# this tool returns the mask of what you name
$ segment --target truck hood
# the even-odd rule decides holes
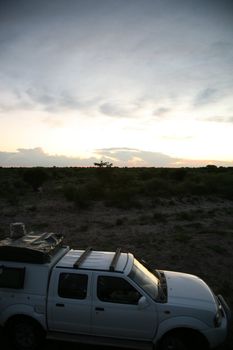
[[[183,305],[199,307],[212,310],[216,309],[216,305],[215,298],[212,292],[206,283],[201,279],[197,276],[183,273],[168,271],[164,271],[166,279],[167,285],[168,303]]]

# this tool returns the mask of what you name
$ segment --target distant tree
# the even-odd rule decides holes
[[[100,163],[95,162],[94,165],[100,168],[108,168],[112,167],[113,164],[109,162],[105,161],[107,162],[103,162],[102,159]]]

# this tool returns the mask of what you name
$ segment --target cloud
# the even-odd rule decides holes
[[[179,159],[177,158],[173,158],[165,154],[157,152],[142,151],[142,150],[126,148],[108,148],[106,149],[101,149],[96,151],[96,155],[97,154],[101,155],[101,157],[105,157],[112,160],[114,162],[115,160],[115,165],[124,166],[143,166],[147,167],[153,166],[170,167],[174,166]]]
[[[214,101],[218,96],[218,90],[214,88],[209,88],[209,87],[199,92],[194,99],[194,101],[193,105],[199,107],[197,106],[202,106],[210,103]]]
[[[170,108],[163,107],[159,107],[161,108],[157,108],[154,112],[153,115],[157,117],[162,117],[166,115],[170,110]]]
[[[22,110],[39,110],[47,112],[54,114],[62,112],[71,111],[82,111],[83,112],[94,106],[98,98],[90,99],[83,99],[81,102],[80,98],[70,91],[68,90],[56,90],[50,87],[45,88],[39,85],[37,87],[21,88],[15,88],[10,91],[6,91],[0,88],[1,95],[0,96],[0,111],[4,112]]]
[[[52,91],[54,90],[49,91],[48,89],[35,88],[31,88],[27,90],[27,94],[30,100],[35,104],[39,106],[43,109],[47,111],[52,112],[68,110],[78,110],[82,104],[77,96],[71,95],[73,94],[69,91]]]
[[[216,113],[222,113],[218,116],[208,117],[203,117],[204,120],[224,122],[231,122],[231,117],[225,117],[224,114],[229,115],[232,110],[232,92],[233,86],[231,80],[227,79],[223,82],[219,81],[218,88],[210,87],[201,90],[193,97],[192,106],[194,112],[197,108],[201,110],[203,108],[207,110],[213,111],[214,110],[219,111]],[[233,54],[232,57],[233,60]],[[212,84],[215,85],[217,84]]]
[[[25,149],[21,148],[16,151],[18,152],[0,152],[0,166],[9,167],[29,167],[38,166],[47,167],[58,166],[62,167],[71,166],[90,166],[97,158],[82,159],[78,157],[74,158],[61,155],[50,155],[44,152],[42,148],[38,147],[38,148],[29,149]]]
[[[211,116],[213,117],[208,117],[203,120],[211,122],[226,123],[233,123],[233,116]]]
[[[25,95],[23,91],[19,92],[15,89],[8,90],[0,87],[0,112],[8,112],[22,110],[27,110],[34,109],[35,107],[30,99],[28,99]]]
[[[90,129],[98,128],[109,130],[108,139],[114,143],[102,141],[100,147],[116,145],[120,146],[129,145],[148,149],[148,138],[140,139],[140,145],[131,142],[137,135],[148,130],[151,136],[154,129],[156,136],[151,139],[151,150],[158,144],[156,138],[164,133],[161,119],[172,118],[171,123],[177,119],[177,128],[182,117],[195,120],[206,106],[211,113],[222,115],[231,111],[233,47],[232,24],[232,12],[226,4],[232,0],[212,1],[195,0],[195,2],[180,0],[174,1],[126,0],[48,0],[44,1],[12,0],[0,1],[0,111],[4,118],[1,131],[5,136],[12,126],[24,136],[22,145],[30,145],[32,136],[30,125],[38,134],[39,145],[46,145],[46,137],[55,138],[59,133],[52,135],[49,127],[58,128],[65,124],[64,134],[75,126],[83,136],[91,119],[97,118]],[[148,155],[133,151],[129,154],[125,151],[126,164],[146,164]],[[68,157],[45,155],[41,158],[58,163],[82,164],[79,158],[75,160]],[[129,129],[128,140],[119,137],[116,143],[114,139],[120,127],[125,135]],[[28,121],[28,132],[21,131],[24,112]],[[15,147],[16,138],[7,139],[7,147]],[[81,137],[79,143],[83,150],[88,142],[85,137]],[[23,151],[19,151],[12,155],[16,160]],[[95,143],[93,138],[91,147],[99,147],[99,142]],[[69,114],[73,120],[71,124],[67,119]],[[112,123],[113,119],[119,118],[119,123]],[[128,119],[123,129],[124,118]],[[41,119],[45,124],[41,130]]]
[[[28,149],[21,148],[14,152],[0,152],[0,166],[5,167],[31,167],[35,166],[50,167],[56,166],[59,167],[87,167],[94,166],[94,163],[102,160],[111,162],[114,166],[125,167],[194,167],[205,166],[209,164],[214,164],[218,166],[233,166],[233,161],[198,160],[189,160],[178,158],[174,158],[159,152],[151,152],[128,148],[113,148],[99,149],[93,152],[93,156],[88,158],[74,157],[70,157],[62,155],[51,155],[47,153],[41,148],[37,147],[38,148]]]
[[[50,155],[44,152],[42,148],[38,147],[39,148],[27,149],[20,148],[15,152],[0,152],[0,166],[11,167],[11,166],[19,167],[42,166],[46,167],[59,166],[61,167],[66,166],[93,166],[93,164],[101,159],[105,161],[111,161],[116,166],[175,166],[176,162],[178,159],[170,157],[164,154],[155,152],[150,152],[127,148],[117,148],[99,149],[95,151],[92,157],[84,159],[80,157],[71,157],[60,155]]]
[[[202,9],[207,9],[201,0],[195,6],[198,16],[194,14],[192,4],[184,6],[184,2],[178,1],[178,5],[167,2],[145,0],[142,5],[141,0],[129,1],[80,1],[70,0],[68,6],[65,0],[40,2],[22,0],[19,5],[16,1],[10,0],[6,2],[0,2],[0,52],[1,57],[0,70],[3,89],[11,91],[16,86],[20,94],[20,101],[7,104],[6,109],[12,106],[16,109],[23,108],[42,109],[50,112],[84,109],[83,98],[97,97],[101,93],[105,99],[115,95],[135,98],[141,93],[154,99],[163,97],[175,92],[182,96],[187,92],[191,80],[195,90],[203,86],[198,74],[206,81],[208,87],[213,76],[225,78],[225,69],[228,77],[232,69],[232,63],[222,62],[221,47],[228,58],[231,53],[232,40],[227,29],[223,39],[217,30],[215,21],[203,15]],[[100,112],[109,116],[129,117],[134,115],[135,105],[107,102],[98,107]],[[213,89],[208,88],[196,97],[196,103],[205,103],[213,94]],[[202,47],[208,49],[213,46],[212,56],[204,57]],[[155,112],[157,118],[169,112],[159,108]],[[215,51],[220,55],[221,61],[216,63],[212,58]],[[215,5],[207,8],[213,15],[216,10]],[[219,6],[224,10],[226,5]],[[211,66],[211,72],[207,69]]]
[[[200,160],[196,159],[191,160],[189,159],[185,159],[178,162],[177,163],[177,167],[204,167],[208,165],[213,165],[221,167],[233,167],[233,161],[229,161],[213,160],[214,159],[206,160]]]
[[[101,104],[99,108],[100,112],[108,116],[117,117],[134,117],[137,112],[137,108],[138,106],[136,104],[128,102],[129,103],[125,103],[124,101],[119,101],[115,102],[108,102]]]
[[[128,101],[120,100],[112,102],[104,102],[99,105],[99,110],[101,113],[110,117],[129,118],[142,118],[146,116],[154,117],[161,118],[166,117],[171,110],[172,109],[164,106],[160,107],[157,107],[158,104],[154,101],[147,97],[143,95],[139,95],[135,98],[128,99]]]

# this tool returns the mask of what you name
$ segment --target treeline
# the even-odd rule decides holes
[[[209,165],[201,168],[117,168],[113,167],[85,168],[77,168],[73,167],[69,168],[44,168],[40,167],[30,168],[0,168],[0,196],[13,203],[19,201],[22,196],[29,195],[33,193],[40,192],[45,195],[56,196],[72,202],[76,205],[83,208],[87,207],[96,201],[103,201],[107,205],[126,207],[140,205],[140,200],[144,198],[155,199],[159,197],[208,196],[216,196],[233,200],[233,167],[217,167],[213,165]]]

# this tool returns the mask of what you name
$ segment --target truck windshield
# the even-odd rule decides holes
[[[159,282],[158,278],[145,268],[140,262],[135,259],[134,260],[134,264],[130,273],[129,276],[132,280],[148,294],[154,299],[158,298],[159,291],[158,293],[159,287]]]

